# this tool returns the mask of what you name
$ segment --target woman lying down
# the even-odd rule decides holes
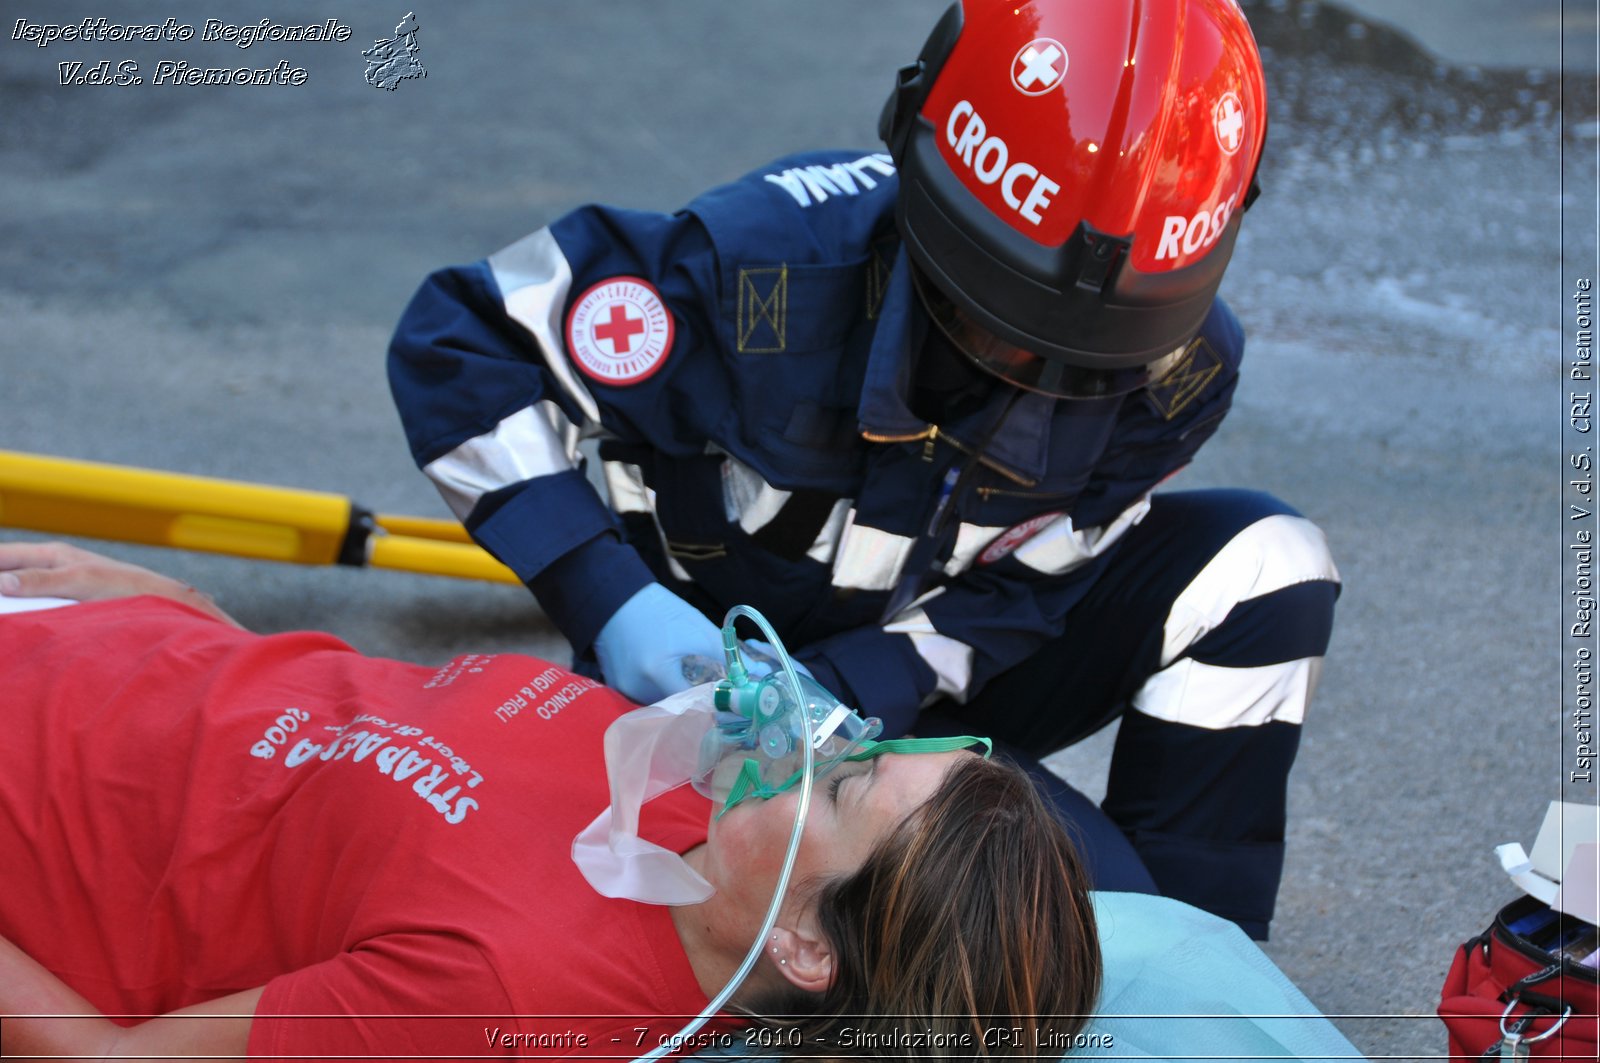
[[[327,634],[248,634],[191,587],[66,545],[0,543],[0,594],[57,596],[75,605],[0,614],[7,731],[0,745],[0,847],[8,864],[0,906],[0,1004],[5,1020],[6,1052],[103,1056],[635,1056],[666,1043],[732,978],[761,928],[786,853],[800,789],[718,808],[688,785],[644,804],[638,835],[674,853],[709,886],[704,900],[667,906],[600,895],[573,862],[573,839],[610,802],[601,735],[631,703],[544,661],[508,654],[463,656],[438,669],[362,656]],[[1074,849],[1024,774],[968,751],[893,753],[840,763],[816,780],[790,886],[756,964],[721,1015],[684,1046],[748,1044],[793,1056],[1037,1054],[1039,1045],[1069,1046],[1096,1002],[1102,971],[1093,910]]]

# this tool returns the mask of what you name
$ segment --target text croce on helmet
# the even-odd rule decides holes
[[[1029,390],[1067,397],[1119,394],[1147,383],[1150,365],[1184,347],[1200,328],[1233,250],[1241,215],[1256,197],[1255,175],[1265,135],[1267,103],[1261,61],[1249,26],[1234,0],[963,0],[946,11],[914,64],[901,70],[879,126],[902,176],[897,219],[924,301],[955,344],[988,371]]]

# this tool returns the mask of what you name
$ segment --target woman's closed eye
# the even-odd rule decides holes
[[[836,803],[842,785],[849,779],[855,776],[874,772],[876,768],[876,760],[865,762],[847,762],[838,766],[834,771],[828,783],[828,791],[830,799]]]

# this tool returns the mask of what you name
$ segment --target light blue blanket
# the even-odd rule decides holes
[[[1097,1016],[1079,1036],[1079,1046],[1060,1045],[1069,1058],[1152,1058],[1166,1060],[1238,1059],[1347,1060],[1364,1058],[1249,938],[1233,924],[1175,900],[1137,894],[1094,893],[1104,961],[1104,985]]]
[[[1104,963],[1104,985],[1096,1017],[1078,1034],[1031,1047],[1040,1059],[1056,1053],[1070,1060],[1097,1058],[1185,1061],[1254,1060],[1348,1061],[1365,1059],[1244,933],[1231,923],[1177,901],[1143,894],[1094,892]],[[701,1053],[698,1059],[720,1063],[765,1058],[749,1050],[725,1049]]]

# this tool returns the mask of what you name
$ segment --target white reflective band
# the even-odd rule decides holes
[[[574,370],[564,346],[562,314],[572,283],[570,266],[550,231],[546,227],[490,256],[488,262],[509,316],[525,327],[536,339],[543,353],[546,366],[562,387],[577,403],[587,420],[598,423],[600,416],[597,404]]]
[[[617,514],[646,514],[650,516],[670,572],[674,578],[692,583],[692,577],[674,555],[656,513],[656,492],[645,484],[641,468],[635,464],[618,461],[606,461],[601,466],[611,508]]]
[[[969,569],[980,552],[1007,530],[1006,526],[994,527],[963,523],[959,526],[955,545],[951,557],[946,563],[943,570],[947,576],[957,576]]]
[[[1165,667],[1223,621],[1236,604],[1300,583],[1315,581],[1338,582],[1339,576],[1321,529],[1305,518],[1280,514],[1264,518],[1243,529],[1218,552],[1175,600],[1165,624],[1161,667]]]
[[[1274,721],[1300,724],[1320,676],[1323,658],[1313,657],[1278,664],[1243,668],[1231,668],[1201,663],[1187,657],[1151,676],[1132,698],[1133,707],[1145,715],[1182,724],[1214,730],[1246,726],[1255,726]]]
[[[791,492],[772,487],[754,470],[731,456],[726,458],[722,466],[722,480],[725,514],[729,521],[736,521],[747,534],[754,534],[773,520],[791,497]]]
[[[853,499],[844,498],[836,502],[812,546],[808,550],[806,556],[822,564],[831,564],[836,554],[837,548],[852,514]]]
[[[723,494],[726,518],[737,523],[746,534],[753,535],[772,522],[792,496],[792,492],[772,487],[753,469],[729,455],[722,468]],[[840,499],[835,503],[813,542],[806,551],[806,557],[823,564],[831,564],[850,516],[852,499]]]
[[[1147,494],[1131,505],[1107,525],[1079,530],[1075,528],[1070,517],[1065,515],[1052,522],[1026,540],[1012,555],[1019,562],[1046,575],[1057,576],[1065,574],[1095,558],[1116,543],[1128,529],[1143,519],[1151,504]]]
[[[654,493],[645,484],[640,467],[630,463],[615,461],[602,462],[603,476],[612,510],[617,514],[638,513],[654,513]]]
[[[917,653],[936,675],[935,690],[922,700],[924,707],[943,695],[960,702],[965,702],[971,680],[974,651],[971,647],[936,631],[925,612],[915,604],[882,627],[886,632],[905,635],[910,638]]]
[[[464,522],[482,495],[525,481],[575,468],[578,433],[553,402],[547,400],[513,413],[488,433],[469,440],[424,467],[423,471],[435,484],[456,517]]]
[[[875,591],[889,591],[895,586],[914,543],[913,538],[854,523],[855,510],[851,509],[849,526],[844,531],[834,563],[832,585],[839,588]]]
[[[670,551],[666,544],[664,533],[662,537],[664,552],[670,572],[675,579],[685,583],[693,583],[693,578],[690,574]],[[660,531],[658,523],[658,532]]]

